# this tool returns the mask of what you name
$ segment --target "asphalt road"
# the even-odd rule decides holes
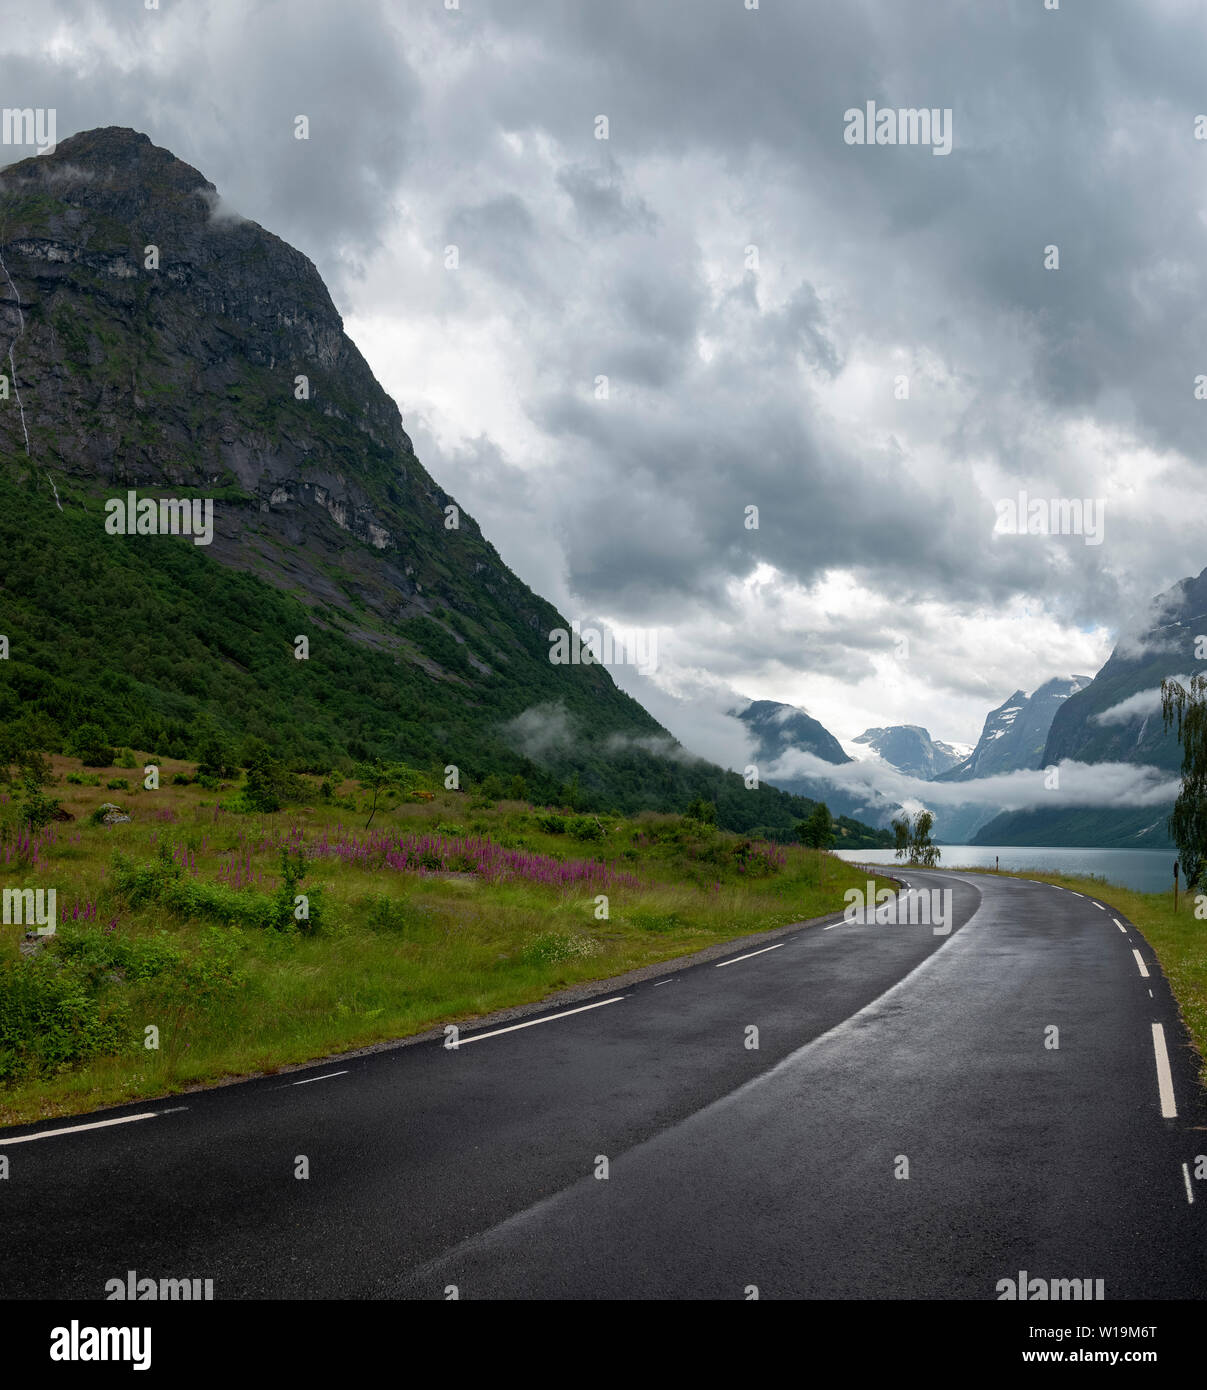
[[[1108,1298],[1204,1298],[1207,1287],[1207,1157],[1207,1121],[1190,1044],[1151,950],[1117,912],[1061,888],[1008,878],[908,870],[914,889],[952,889],[953,928],[835,919],[741,952],[514,1023],[466,1029],[456,1050],[426,1042],[206,1092],[0,1133],[11,1172],[0,1184],[0,1298],[104,1298],[106,1280],[126,1277],[213,1279],[215,1298],[438,1298],[607,1298],[815,1298],[995,1299],[1004,1278],[1101,1279]]]

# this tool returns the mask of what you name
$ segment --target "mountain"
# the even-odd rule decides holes
[[[1044,753],[1045,764],[1068,758],[1084,762],[1127,762],[1151,765],[1175,771],[1181,767],[1181,750],[1174,732],[1165,732],[1161,718],[1159,692],[1162,680],[1172,676],[1187,676],[1202,666],[1195,647],[1207,637],[1207,568],[1196,577],[1184,579],[1154,599],[1145,628],[1137,637],[1119,643],[1092,683],[1060,710],[1053,721]]]
[[[970,756],[972,749],[966,746],[959,747],[933,740],[925,728],[911,724],[869,729],[852,741],[856,744],[863,745],[899,770],[913,776],[929,780],[963,762]]]
[[[754,738],[754,755],[762,777],[767,775],[766,770],[786,755],[799,750],[838,767],[855,761],[832,734],[817,720],[794,706],[772,701],[756,701],[730,713],[748,725]],[[773,785],[788,793],[814,801],[824,801],[835,816],[883,830],[899,809],[898,805],[875,790],[858,785],[848,788],[830,781],[823,776],[801,773],[773,774]],[[882,843],[892,843],[886,832]]]
[[[747,791],[740,777],[693,758],[594,661],[552,662],[551,635],[572,625],[511,572],[470,515],[432,479],[416,457],[398,411],[351,340],[313,263],[275,236],[226,208],[204,175],[133,130],[108,128],[80,133],[0,172],[0,342],[12,391],[0,404],[0,629],[11,645],[0,665],[0,722],[55,750],[84,722],[97,724],[112,743],[194,757],[207,737],[264,740],[289,766],[316,771],[378,755],[438,770],[455,764],[467,782],[520,777],[529,796],[621,810],[680,809],[697,795],[716,800],[722,825],[790,829],[810,804],[767,787]],[[177,520],[185,502],[213,520],[209,535],[153,534],[152,519]],[[148,524],[135,534],[111,525],[127,498]]]
[[[1119,642],[1094,680],[1064,703],[1054,716],[1041,759],[1044,767],[1067,759],[1085,763],[1122,762],[1154,766],[1173,772],[1180,770],[1182,754],[1174,732],[1163,729],[1159,693],[1162,680],[1171,677],[1185,677],[1202,667],[1195,651],[1207,630],[1207,572],[1182,580],[1153,600],[1148,620],[1138,634]],[[1169,846],[1166,821],[1171,805],[1139,808],[1119,807],[1021,812],[999,817],[979,830],[975,842],[1160,847]]]
[[[957,766],[936,776],[937,781],[963,781],[1026,769],[1035,769],[1046,765],[1044,750],[1050,727],[1064,703],[1091,683],[1091,676],[1073,676],[1048,680],[1031,695],[1019,689],[987,716],[980,738],[971,755]]]
[[[843,750],[838,740],[818,721],[796,707],[768,700],[752,702],[739,711],[731,711],[748,726],[755,740],[755,757],[763,764],[774,762],[789,751],[804,751],[830,763],[841,764],[853,761]]]

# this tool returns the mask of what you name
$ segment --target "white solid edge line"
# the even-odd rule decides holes
[[[1188,1165],[1185,1161],[1182,1165],[1188,1203],[1193,1205],[1194,1199],[1193,1190]]]
[[[1143,978],[1149,978],[1149,973],[1141,956],[1139,951],[1133,948],[1133,955],[1137,964],[1140,973]]]
[[[35,1134],[6,1138],[0,1135],[0,1147],[33,1141],[56,1136],[76,1133],[109,1127],[156,1117],[159,1112],[147,1112],[93,1123],[43,1131]]]
[[[1177,1118],[1177,1112],[1171,1073],[1166,1046],[1163,1025],[1155,1022],[1151,1025],[1158,1080],[1162,1118]]]
[[[348,1070],[346,1069],[341,1071],[320,1076],[308,1078],[292,1083],[293,1086],[300,1085],[348,1074]]]
[[[455,1051],[464,1046],[477,1041],[544,1023],[617,1002],[628,996],[617,996],[556,1014],[484,1033],[458,1039],[457,1046],[446,1050]]]
[[[721,968],[778,948],[785,943],[780,942],[773,945],[747,954],[733,959],[717,963],[714,968]]]

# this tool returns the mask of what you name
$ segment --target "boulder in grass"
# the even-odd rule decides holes
[[[131,817],[114,803],[102,803],[98,809],[92,813],[91,821],[95,824],[103,824],[107,826],[131,822]]]

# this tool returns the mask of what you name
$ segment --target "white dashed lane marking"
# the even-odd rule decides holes
[[[0,1137],[0,1147],[4,1147],[62,1135],[80,1133],[155,1118],[160,1112],[146,1112],[92,1123],[44,1131],[38,1133],[8,1138]]]
[[[726,961],[718,962],[714,968],[722,968],[739,962],[781,947],[784,943],[776,943],[776,944]]]
[[[451,1047],[446,1050],[454,1051],[471,1043],[514,1031],[542,1024],[583,1012],[619,1002],[628,996],[614,996],[614,997],[538,1019],[532,1020],[468,1037],[459,1038],[456,1048]]]
[[[1143,978],[1149,978],[1149,973],[1139,951],[1133,948],[1133,955],[1140,973]]]
[[[348,1074],[348,1069],[332,1073],[330,1073],[315,1077],[306,1078],[290,1084],[294,1086],[297,1086],[323,1080]]]
[[[1159,1022],[1151,1025],[1162,1117],[1167,1118],[1177,1118],[1177,1111],[1172,1080],[1163,1027]]]

